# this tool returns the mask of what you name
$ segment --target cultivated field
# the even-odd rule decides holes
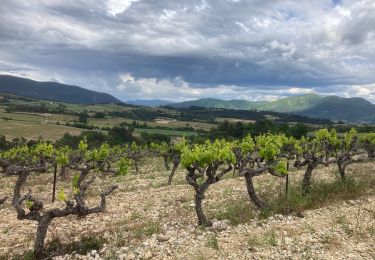
[[[82,129],[61,125],[42,123],[22,121],[12,120],[5,121],[0,119],[0,135],[4,135],[7,139],[7,140],[11,140],[15,138],[19,138],[23,137],[27,139],[32,139],[37,140],[40,136],[45,140],[57,140],[61,138],[65,133],[69,133],[72,135],[78,135],[85,129]]]
[[[243,178],[228,174],[225,179],[211,186],[204,201],[204,208],[211,219],[215,219],[213,228],[197,228],[192,188],[185,183],[184,170],[180,168],[172,185],[166,185],[168,173],[162,166],[159,158],[154,158],[143,161],[140,176],[132,172],[126,176],[120,177],[100,176],[88,192],[90,204],[98,201],[97,193],[108,184],[116,182],[120,184],[120,189],[110,196],[107,203],[108,207],[105,213],[92,215],[82,219],[72,217],[57,219],[53,222],[49,230],[47,242],[50,251],[59,252],[57,259],[209,259],[217,258],[222,259],[375,259],[375,185],[374,162],[351,165],[347,170],[349,178],[364,186],[351,188],[346,192],[333,189],[338,180],[336,167],[318,168],[314,174],[314,183],[319,183],[320,190],[312,193],[311,203],[301,204],[301,211],[285,215],[260,212],[249,202]],[[18,221],[15,212],[8,202],[0,208],[0,259],[7,259],[16,255],[21,255],[32,249],[33,240],[36,224],[30,221]],[[256,178],[256,186],[260,191],[261,197],[266,199],[270,204],[285,201],[284,180],[266,175]],[[52,174],[47,173],[30,177],[25,188],[30,187],[46,201],[50,201],[52,186]],[[303,170],[292,170],[290,177],[291,185],[289,199],[291,204],[298,204],[293,192],[301,182]],[[3,177],[0,186],[0,196],[11,195],[15,177]],[[71,181],[58,182],[58,190],[63,187],[67,190],[71,190]]]

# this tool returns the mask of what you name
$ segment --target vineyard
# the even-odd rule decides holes
[[[375,133],[359,134],[354,129],[339,136],[335,130],[320,129],[310,136],[297,139],[281,134],[265,134],[234,141],[216,140],[192,145],[184,139],[172,144],[164,142],[141,146],[135,143],[119,146],[110,146],[106,143],[97,148],[89,147],[85,139],[81,140],[77,149],[57,146],[48,142],[41,142],[31,145],[16,146],[0,153],[0,164],[2,171],[0,191],[0,229],[3,242],[0,246],[0,259],[21,258],[79,257],[117,259],[183,258],[202,259],[215,257],[230,258],[288,258],[293,250],[303,258],[323,257],[328,251],[339,247],[341,242],[333,235],[335,226],[331,226],[332,234],[328,233],[300,245],[297,228],[316,234],[330,228],[330,224],[317,222],[313,216],[317,214],[325,217],[325,208],[336,214],[335,223],[342,231],[338,237],[349,237],[344,253],[354,252],[357,238],[363,246],[357,253],[359,257],[370,259],[375,256],[375,250],[368,245],[375,243],[375,166]],[[328,246],[319,250],[313,247],[320,243]]]

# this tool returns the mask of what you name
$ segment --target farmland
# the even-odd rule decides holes
[[[319,204],[312,203],[301,216],[289,215],[261,216],[256,208],[249,203],[242,177],[227,177],[208,193],[206,202],[207,214],[217,222],[215,229],[201,229],[195,225],[193,192],[184,180],[185,170],[179,169],[172,186],[168,186],[166,182],[168,174],[157,159],[143,161],[139,176],[132,172],[128,176],[116,178],[121,187],[111,198],[105,213],[80,220],[75,218],[60,219],[53,223],[47,237],[47,245],[53,248],[62,243],[59,250],[68,259],[77,258],[81,254],[86,258],[98,256],[109,259],[126,258],[147,258],[152,257],[156,259],[171,258],[198,259],[225,258],[247,259],[252,257],[259,258],[287,258],[292,256],[297,258],[354,259],[370,259],[374,257],[375,193],[374,189],[367,188],[356,194],[347,195],[344,202],[339,196],[319,197]],[[31,222],[24,222],[20,225],[10,205],[0,207],[0,228],[2,235],[0,250],[4,259],[14,255],[21,255],[32,248],[35,224]],[[284,181],[265,176],[258,179],[256,183],[263,197],[270,201],[272,198],[284,196]],[[51,195],[51,174],[42,174],[31,179],[27,183],[47,201]],[[373,164],[352,165],[348,171],[349,176],[361,181],[374,183]],[[317,172],[314,182],[334,182],[337,177],[334,167],[320,167]],[[86,250],[80,249],[80,253],[71,254],[66,246],[74,241],[81,241],[85,236],[97,238]],[[88,201],[94,204],[99,186],[112,182],[111,178],[104,178],[97,184],[90,188]],[[1,183],[0,196],[10,193],[15,178],[8,178]],[[290,177],[292,188],[301,181],[302,171],[292,170]],[[62,187],[69,189],[69,182],[58,182],[58,190]]]

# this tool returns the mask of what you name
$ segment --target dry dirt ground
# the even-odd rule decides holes
[[[71,217],[55,219],[50,226],[47,238],[47,243],[57,238],[64,244],[79,240],[86,235],[96,236],[105,242],[103,248],[89,252],[84,255],[72,253],[55,257],[57,259],[375,259],[375,187],[369,189],[368,194],[357,199],[344,201],[332,198],[332,202],[321,207],[303,212],[303,216],[285,215],[276,215],[263,219],[257,218],[258,211],[249,203],[243,178],[230,176],[210,187],[204,202],[204,208],[210,219],[221,219],[214,222],[214,228],[204,229],[197,227],[193,198],[194,194],[192,188],[184,183],[184,169],[179,170],[172,186],[166,185],[168,172],[163,169],[159,159],[148,159],[142,166],[140,176],[133,173],[123,177],[101,176],[88,191],[88,202],[93,205],[99,201],[97,194],[108,185],[116,181],[121,187],[108,198],[106,213],[91,215],[82,219]],[[0,208],[0,259],[6,259],[32,249],[36,225],[33,221],[18,221],[9,201]],[[52,186],[52,173],[29,177],[26,188],[30,187],[46,202],[50,201]],[[270,176],[263,176],[256,179],[257,188],[264,194],[275,196],[284,196],[284,180]],[[347,171],[350,176],[366,178],[375,178],[375,162],[350,166]],[[314,174],[314,182],[321,180],[328,182],[334,181],[336,169],[332,167],[318,169]],[[0,197],[11,194],[15,177],[0,177]],[[244,208],[250,215],[239,223],[231,223],[223,218],[225,212],[232,215],[241,214]],[[290,174],[291,184],[300,182],[303,171],[297,170]],[[63,188],[67,191],[71,189],[69,181],[65,183],[59,182],[58,189]],[[56,203],[47,207],[62,205]]]

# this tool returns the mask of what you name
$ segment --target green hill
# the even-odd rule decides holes
[[[31,98],[72,103],[90,104],[107,103],[122,103],[121,101],[106,93],[101,93],[83,88],[54,82],[40,82],[18,77],[4,75],[0,75],[0,92],[13,94],[19,96]]]
[[[329,96],[321,99],[321,101],[316,105],[308,109],[301,111],[296,112],[296,114],[318,118],[325,118],[338,121],[344,121],[360,123],[375,123],[375,105],[368,101],[362,98],[345,98],[334,96]]]
[[[308,109],[313,107],[319,103],[322,99],[322,97],[316,94],[307,94],[305,95],[295,96],[283,98],[278,100],[267,102],[265,102],[256,108],[259,110],[271,111],[282,112],[294,112]]]

